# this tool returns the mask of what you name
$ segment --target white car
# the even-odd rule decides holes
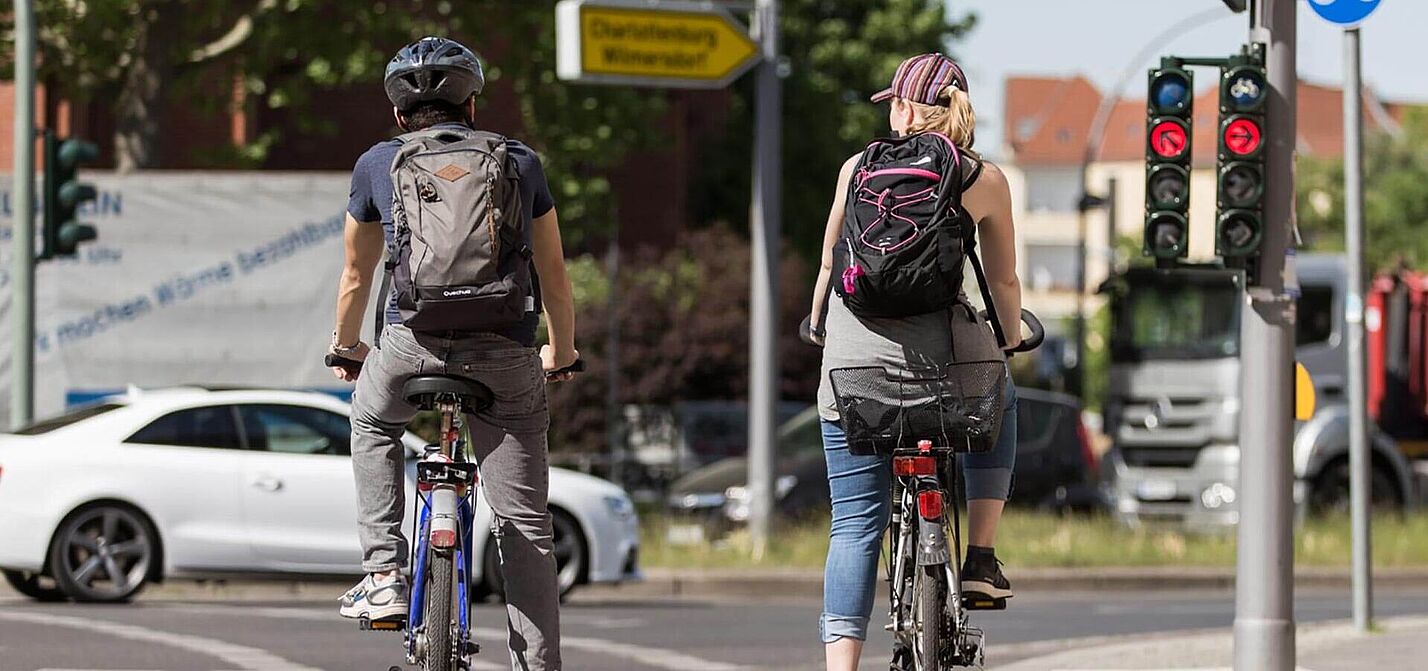
[[[117,601],[129,598],[147,583],[164,579],[251,575],[336,575],[360,573],[355,490],[349,454],[349,405],[327,394],[272,390],[213,390],[185,387],[115,396],[0,438],[0,569],[15,588],[33,598]],[[638,579],[638,530],[634,508],[627,494],[615,484],[584,474],[552,468],[549,492],[562,594],[584,582],[614,582]],[[478,496],[473,537],[474,579],[478,593],[501,592],[490,508]],[[415,497],[415,461],[407,459],[408,531]],[[421,453],[424,442],[409,432],[404,440],[410,458]]]

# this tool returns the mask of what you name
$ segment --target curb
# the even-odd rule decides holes
[[[1219,628],[1118,636],[1063,639],[1005,646],[990,650],[991,668],[1001,671],[1048,671],[1052,669],[1093,668],[1106,669],[1161,668],[1186,664],[1204,668],[1228,668],[1234,634],[1231,628]],[[1364,644],[1373,647],[1380,646],[1386,637],[1415,637],[1428,630],[1428,616],[1412,615],[1377,619],[1377,633],[1365,635],[1358,632],[1351,621],[1344,620],[1298,625],[1296,629],[1297,655],[1301,661],[1347,645]],[[1407,671],[1414,659],[1374,659],[1370,666],[1381,671]],[[1011,661],[998,661],[1011,656]],[[1114,666],[1104,666],[1109,660]]]
[[[821,598],[823,590],[823,571],[814,569],[766,569],[754,571],[736,570],[649,569],[641,582],[581,586],[572,597],[577,600],[636,598]],[[1015,588],[1022,593],[1045,593],[1085,591],[1120,591],[1229,590],[1235,586],[1234,570],[1226,568],[1180,567],[1011,569],[1011,575]],[[339,579],[269,580],[246,579],[193,581],[176,579],[144,590],[141,600],[335,601],[354,578],[348,577]],[[1351,583],[1348,569],[1316,568],[1296,571],[1295,588],[1348,588]],[[1375,570],[1374,586],[1387,589],[1428,587],[1428,568]],[[0,584],[0,596],[17,596],[6,585]],[[879,590],[885,590],[885,583],[879,580]]]
[[[802,569],[750,571],[715,570],[711,571],[647,569],[644,582],[595,588],[610,595],[683,597],[753,596],[764,597],[821,597],[823,584],[823,571]],[[1226,568],[1170,567],[1092,569],[1068,568],[1018,569],[1012,567],[1010,576],[1017,591],[1029,592],[1181,590],[1233,589],[1235,582],[1234,570]],[[1352,583],[1348,569],[1315,569],[1296,571],[1295,588],[1347,588]],[[1374,572],[1375,585],[1389,588],[1428,587],[1428,568],[1382,569]]]

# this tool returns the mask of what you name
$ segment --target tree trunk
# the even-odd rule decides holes
[[[142,5],[139,27],[131,54],[132,60],[126,70],[116,106],[115,154],[117,170],[121,172],[158,167],[160,160],[159,152],[164,110],[172,78],[175,74],[177,53],[175,47],[180,35],[183,8],[180,0],[146,0]]]

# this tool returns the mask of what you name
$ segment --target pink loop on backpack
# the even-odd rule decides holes
[[[856,293],[856,280],[866,274],[860,266],[855,265],[846,269],[842,274],[843,287],[845,295],[852,295]]]

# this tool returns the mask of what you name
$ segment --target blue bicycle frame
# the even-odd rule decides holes
[[[426,579],[430,546],[431,492],[418,492],[420,502],[418,532],[415,538],[414,547],[413,574],[411,578],[410,610],[407,623],[406,646],[409,662],[416,663],[417,639],[415,633],[423,628],[425,615]],[[458,616],[458,644],[463,645],[470,640],[470,586],[475,487],[470,487],[461,501],[459,512],[459,538],[454,550],[456,554],[454,564],[456,569]]]

